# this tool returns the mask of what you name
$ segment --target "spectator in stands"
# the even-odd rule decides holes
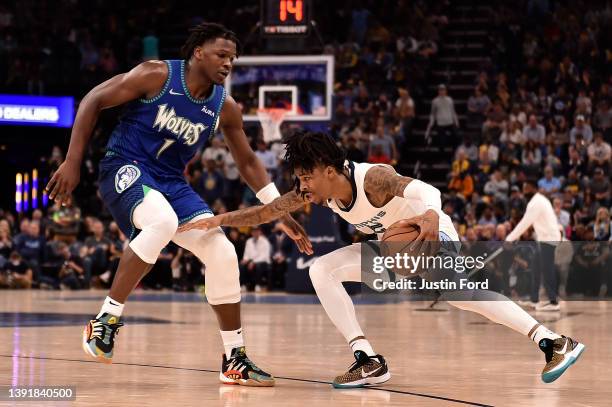
[[[492,196],[497,200],[502,202],[506,202],[508,200],[509,184],[507,180],[503,178],[503,176],[500,170],[495,170],[491,176],[489,180],[484,187],[484,193]]]
[[[612,146],[603,140],[603,136],[601,132],[596,132],[594,136],[594,142],[587,147],[588,166],[591,171],[596,167],[600,167],[605,170],[603,171],[609,174],[612,160]]]
[[[20,222],[19,233],[16,234],[13,239],[14,246],[17,248],[20,247],[23,243],[24,239],[26,239],[29,234],[30,219],[24,217]]]
[[[593,124],[595,128],[603,133],[605,139],[607,143],[612,143],[612,108],[607,100],[604,99],[599,102],[597,109],[593,117]]]
[[[466,159],[470,161],[470,163],[476,163],[478,159],[479,155],[479,151],[477,146],[473,142],[471,137],[465,136],[463,142],[457,149],[455,153],[455,157],[457,158],[460,152],[463,152]]]
[[[275,179],[277,173],[278,167],[278,161],[276,155],[269,149],[264,141],[261,138],[257,143],[257,149],[255,152],[256,156],[260,159],[272,179]]]
[[[515,144],[524,145],[526,141],[526,138],[523,132],[521,123],[515,119],[514,121],[510,121],[509,125],[505,127],[499,139],[500,143],[505,143],[509,142]]]
[[[224,190],[224,178],[222,173],[217,168],[216,161],[210,159],[205,162],[205,167],[200,178],[198,192],[200,192],[203,199],[207,202],[214,202],[223,196]]]
[[[607,241],[612,240],[611,229],[612,231],[612,223],[609,210],[605,207],[600,207],[597,211],[596,218],[593,225],[594,239],[597,241]]]
[[[593,139],[593,133],[590,125],[586,124],[585,119],[583,115],[576,116],[575,125],[570,131],[570,143],[576,144],[577,142],[578,135],[581,135],[583,140],[587,143],[590,143]]]
[[[562,199],[558,197],[553,199],[553,208],[557,217],[559,223],[565,230],[570,224],[571,218],[569,212],[563,209],[562,205],[563,203]]]
[[[210,146],[207,147],[202,154],[201,159],[201,163],[203,168],[205,167],[208,160],[214,160],[218,168],[223,168],[225,164],[226,158],[229,155],[227,149],[219,137],[213,137]]]
[[[33,270],[35,276],[37,276],[39,271],[39,267],[42,262],[45,244],[45,240],[40,233],[40,224],[36,222],[30,222],[29,225],[27,235],[20,242],[20,244],[15,246],[15,248],[19,253],[23,259]]]
[[[546,140],[546,132],[544,126],[538,123],[537,118],[535,114],[530,114],[527,126],[524,127],[523,132],[524,137],[527,142],[532,141],[538,145],[543,145]]]
[[[55,240],[62,241],[68,244],[74,243],[78,234],[81,222],[81,212],[79,208],[74,205],[74,198],[68,204],[61,206],[55,202],[49,211],[50,224],[49,227],[53,235]]]
[[[246,242],[244,254],[240,263],[241,269],[241,285],[246,286],[247,290],[259,292],[266,286],[269,280],[269,275],[271,260],[271,246],[269,240],[264,236],[260,227],[254,227],[251,232],[251,237]]]
[[[5,223],[0,223],[0,269],[4,263],[8,260],[10,254],[13,250],[13,242],[11,238],[11,233],[9,225],[8,227],[8,222],[3,222]]]
[[[356,138],[350,135],[347,139],[347,143],[345,147],[346,151],[346,158],[351,161],[358,162],[365,162],[366,157],[361,149],[357,148]]]
[[[110,249],[111,243],[109,239],[105,237],[104,232],[105,231],[104,224],[97,219],[92,222],[92,230],[93,236],[88,237],[85,241],[85,245],[87,248],[87,255],[91,261],[92,284],[98,288],[105,287],[110,281],[110,275],[111,275],[109,267],[110,257]]]
[[[529,176],[537,176],[540,172],[540,166],[542,159],[541,151],[536,145],[534,141],[528,141],[525,146],[522,153],[522,160],[521,158],[522,167]]]
[[[496,100],[492,106],[489,110],[487,114],[487,118],[483,126],[483,135],[490,137],[491,140],[497,140],[500,136],[504,128],[505,128],[508,116],[504,110],[502,105],[500,101]]]
[[[591,180],[590,187],[591,192],[594,194],[594,199],[601,205],[607,207],[610,205],[610,186],[611,186],[609,177],[606,177],[603,169],[599,167],[595,169],[593,179]]]
[[[561,182],[558,178],[554,176],[553,168],[550,166],[546,166],[544,170],[544,176],[538,182],[538,190],[541,194],[546,195],[549,199],[560,191],[562,186]]]
[[[450,145],[454,148],[458,143],[456,130],[459,126],[459,120],[455,110],[453,99],[448,95],[446,86],[443,84],[438,85],[438,96],[432,100],[430,118],[427,131],[428,133],[434,128],[437,138],[436,144],[441,148],[446,145]]]
[[[412,139],[412,131],[415,115],[415,105],[408,88],[399,88],[398,91],[399,96],[396,101],[394,114],[396,119],[400,122],[400,130],[403,137],[404,143],[410,143]]]
[[[491,102],[488,96],[482,92],[481,88],[478,85],[474,90],[474,94],[470,96],[467,103],[468,115],[468,125],[474,127],[481,128],[484,122],[486,117],[486,113],[490,107]]]
[[[386,131],[384,124],[378,124],[376,128],[376,133],[370,142],[370,150],[368,156],[368,161],[372,162],[370,159],[379,160],[374,162],[385,163],[396,165],[398,153],[393,139]]]
[[[287,270],[288,260],[291,256],[293,246],[290,239],[288,239],[285,233],[283,233],[277,221],[270,237],[270,241],[272,249],[272,261],[270,277],[268,281],[268,290],[280,289],[284,289],[285,285],[285,275]]]
[[[9,256],[8,262],[5,263],[3,272],[0,272],[0,287],[6,287],[14,289],[28,289],[32,287],[33,280],[34,276],[32,268],[28,264],[17,251],[13,251]]]
[[[75,290],[86,288],[87,284],[83,259],[79,256],[71,253],[67,244],[61,241],[58,245],[58,250],[63,260],[62,264],[59,271],[60,288],[64,290],[68,289]]]

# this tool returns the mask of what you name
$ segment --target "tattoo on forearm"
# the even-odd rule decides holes
[[[293,191],[292,191],[276,199],[272,202],[266,205],[260,205],[242,209],[224,214],[223,217],[222,225],[238,227],[243,226],[253,226],[269,222],[273,220],[278,219],[291,212],[299,209],[304,205],[304,201]]]
[[[370,199],[375,203],[388,202],[392,197],[397,196],[401,197],[406,187],[413,179],[409,177],[402,176],[398,176],[396,172],[392,169],[380,166],[376,166],[369,169],[366,174],[364,182],[364,188]]]

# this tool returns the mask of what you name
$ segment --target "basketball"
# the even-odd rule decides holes
[[[385,242],[410,242],[414,241],[420,232],[418,226],[408,223],[404,220],[401,220],[391,225],[383,234],[382,241]]]

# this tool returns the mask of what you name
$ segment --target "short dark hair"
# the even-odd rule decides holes
[[[185,59],[189,59],[192,55],[195,48],[207,42],[220,38],[226,39],[235,43],[238,54],[240,49],[240,43],[236,34],[222,25],[217,23],[202,23],[189,30],[190,34],[185,43],[181,49],[181,54]]]
[[[306,171],[312,171],[317,165],[330,166],[336,169],[340,174],[343,171],[346,154],[344,150],[338,146],[333,138],[329,134],[318,132],[311,132],[304,130],[297,130],[284,137],[283,143],[286,147],[284,158],[291,172],[294,172],[296,168],[300,168]]]

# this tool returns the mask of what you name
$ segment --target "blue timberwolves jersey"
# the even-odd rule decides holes
[[[154,174],[160,176],[181,176],[187,163],[203,145],[212,134],[218,124],[220,112],[225,99],[225,90],[222,86],[214,84],[212,91],[207,99],[196,99],[191,96],[185,82],[185,60],[168,60],[168,77],[160,93],[151,99],[140,99],[132,102],[127,106],[127,110],[112,134],[107,146],[108,151],[143,165]]]

